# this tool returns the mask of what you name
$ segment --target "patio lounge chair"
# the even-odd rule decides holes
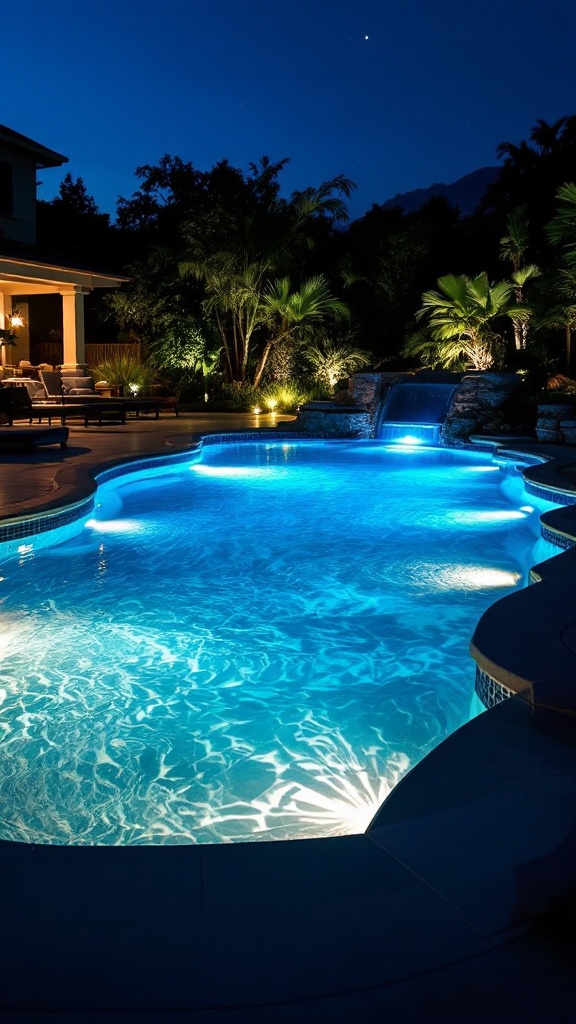
[[[40,380],[44,388],[44,399],[53,402],[62,402],[63,396],[61,374],[57,371],[45,371],[39,371]]]
[[[40,423],[46,418],[50,426],[53,417],[59,419],[63,427],[66,420],[79,417],[83,418],[85,428],[91,421],[101,425],[107,422],[126,423],[126,410],[122,402],[107,400],[91,402],[78,397],[74,403],[66,404],[62,401],[32,400],[25,385],[20,386],[0,387],[0,410],[10,427],[15,419],[27,419],[30,424],[34,418]]]
[[[39,375],[45,391],[44,401],[56,402],[66,404],[79,402],[83,404],[92,403],[108,407],[112,404],[116,405],[123,404],[126,414],[131,413],[138,418],[143,414],[153,413],[157,420],[160,415],[160,411],[163,407],[171,409],[178,418],[179,412],[177,403],[167,405],[157,398],[137,397],[122,397],[118,398],[104,397],[97,392],[93,378],[89,376],[79,376],[63,375],[58,371],[39,371]],[[34,405],[38,404],[38,396],[32,395]]]

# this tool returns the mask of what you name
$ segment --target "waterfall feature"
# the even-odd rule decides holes
[[[402,444],[436,445],[439,443],[441,426],[446,417],[457,385],[453,383],[424,383],[403,381],[392,385],[377,411],[375,422],[375,439]]]

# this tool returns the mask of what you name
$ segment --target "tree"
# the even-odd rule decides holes
[[[528,214],[526,206],[522,205],[513,209],[508,216],[506,224],[507,233],[500,241],[500,258],[512,262],[511,282],[516,303],[520,307],[524,307],[527,313],[526,317],[514,317],[513,322],[513,328],[516,351],[526,350],[527,344],[530,318],[528,314],[529,308],[526,303],[524,289],[529,282],[541,276],[540,269],[534,264],[525,264],[525,255],[529,247],[529,235]]]
[[[312,368],[317,379],[332,391],[338,382],[351,373],[369,364],[371,360],[371,354],[364,350],[358,348],[348,342],[337,342],[325,338],[317,343],[306,348],[305,358]]]
[[[506,223],[507,234],[500,239],[500,259],[510,261],[514,272],[520,270],[525,264],[525,254],[529,247],[528,209],[524,204],[515,208],[509,213]]]
[[[570,375],[572,368],[572,335],[576,327],[576,268],[556,271],[549,275],[546,292],[547,300],[546,304],[540,312],[535,315],[536,328],[560,328],[564,330],[565,350],[565,372]]]
[[[561,118],[551,125],[540,119],[532,130],[528,141],[524,140],[518,145],[508,142],[501,143],[497,149],[498,156],[505,159],[497,179],[486,191],[482,204],[483,212],[495,217],[500,225],[504,224],[511,208],[523,205],[527,207],[531,228],[532,254],[538,264],[543,266],[546,254],[545,225],[550,221],[554,214],[556,192],[571,175],[576,164],[576,115]]]
[[[503,338],[493,330],[494,321],[501,316],[521,317],[526,315],[526,310],[511,303],[513,287],[511,283],[503,281],[490,286],[487,274],[483,273],[472,279],[464,275],[447,275],[438,279],[438,290],[429,290],[422,295],[422,306],[416,315],[418,321],[427,321],[432,339],[437,343],[437,351],[444,366],[455,365],[463,356],[474,370],[486,370],[494,363],[497,346],[501,344]],[[404,355],[416,355],[426,344],[421,337],[418,341],[410,340],[404,348]]]
[[[254,376],[254,385],[259,386],[269,355],[275,345],[294,339],[301,341],[307,333],[325,324],[329,320],[338,320],[349,319],[349,310],[345,304],[331,294],[328,283],[324,277],[318,276],[305,281],[298,289],[293,289],[290,280],[286,277],[274,280],[270,283],[263,297],[263,303],[268,329],[268,336],[257,364]]]
[[[561,246],[563,258],[569,269],[576,269],[576,182],[566,182],[557,190],[556,197],[559,202],[554,216],[546,227],[546,234],[549,241],[552,245]]]
[[[363,217],[351,224],[346,233],[340,233],[338,241],[347,254],[350,264],[361,276],[361,280],[345,295],[351,306],[353,319],[358,326],[357,337],[362,346],[374,349],[379,361],[388,363],[398,359],[406,334],[413,329],[414,314],[427,283],[448,271],[454,261],[462,262],[467,258],[463,246],[466,235],[458,209],[452,206],[442,197],[435,197],[413,213],[404,214],[400,208],[384,208],[376,205]]]
[[[330,292],[328,282],[321,273],[307,278],[301,271],[306,266],[305,253],[315,248],[321,235],[347,215],[342,195],[347,196],[354,185],[341,175],[316,187],[294,193],[288,201],[279,199],[276,187],[278,173],[284,164],[272,165],[263,157],[258,168],[252,165],[252,177],[248,182],[251,199],[241,217],[236,208],[231,223],[226,219],[218,231],[201,231],[197,220],[188,220],[184,228],[188,250],[179,265],[181,277],[199,282],[206,292],[202,307],[205,316],[212,319],[221,340],[226,380],[241,385],[250,382],[258,386],[274,346],[331,317],[345,315],[345,305]],[[289,273],[297,264],[299,283],[293,283],[293,275]],[[251,202],[255,195],[259,202],[264,194],[263,206]]]
[[[56,257],[97,267],[116,268],[116,231],[110,224],[110,215],[100,213],[94,198],[88,193],[82,178],[73,179],[71,174],[67,173],[60,185],[58,196],[49,202],[40,200],[37,205],[37,225],[38,243],[44,251]]]

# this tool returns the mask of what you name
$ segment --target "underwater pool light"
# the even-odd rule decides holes
[[[86,522],[85,527],[100,533],[108,533],[123,534],[143,532],[145,527],[136,520],[112,520],[100,521],[95,519],[91,519]]]
[[[472,590],[506,588],[515,587],[522,578],[520,573],[490,567],[457,565],[449,567],[443,567],[438,571],[437,578],[440,589]]]
[[[394,440],[393,445],[413,446],[417,445],[419,446],[423,444],[423,439],[414,435],[407,434]]]
[[[527,516],[528,512],[520,510],[500,509],[502,510],[466,510],[450,512],[447,516],[448,520],[461,525],[470,525],[484,523],[491,523],[508,522],[518,520],[524,520]]]
[[[189,467],[191,472],[197,473],[202,476],[222,478],[227,477],[246,478],[262,476],[268,471],[266,467],[224,466],[216,466],[204,464],[194,464]]]

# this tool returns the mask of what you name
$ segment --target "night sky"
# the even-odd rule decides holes
[[[264,154],[275,160],[291,158],[281,180],[286,194],[343,173],[358,184],[349,208],[352,219],[399,193],[441,182],[449,183],[478,168],[497,164],[496,146],[504,140],[519,144],[540,117],[549,122],[576,112],[576,0],[265,0],[98,0],[22,0],[2,8],[3,81],[0,102],[0,122],[69,157],[64,168],[41,171],[40,199],[52,199],[66,171],[82,179],[102,212],[114,214],[118,195],[129,197],[138,188],[135,167],[176,154],[205,171],[224,158],[245,171]]]

